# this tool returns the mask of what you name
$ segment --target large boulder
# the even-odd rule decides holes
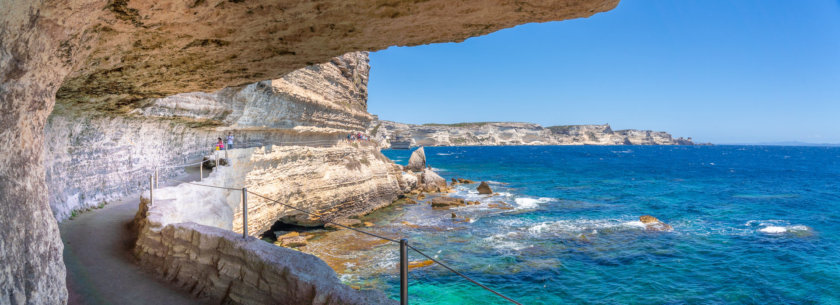
[[[433,171],[429,169],[424,169],[421,176],[422,185],[423,189],[427,192],[438,192],[445,191],[447,188],[446,180]]]
[[[655,217],[648,215],[640,216],[640,220],[645,226],[646,230],[651,231],[670,231],[674,229],[669,225],[661,221]]]
[[[482,181],[478,187],[477,188],[479,194],[492,194],[493,192],[492,190],[486,182]]]
[[[420,147],[413,152],[410,157],[408,164],[405,168],[406,170],[417,171],[423,171],[426,167],[426,158],[425,153],[423,147]]]

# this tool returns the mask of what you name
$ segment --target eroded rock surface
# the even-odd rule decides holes
[[[86,209],[143,189],[148,186],[148,177],[155,167],[159,168],[159,179],[167,179],[183,171],[169,166],[197,162],[212,152],[217,139],[233,131],[235,138],[235,147],[254,147],[268,145],[304,145],[321,146],[335,144],[345,135],[363,130],[372,118],[366,111],[366,88],[369,68],[367,52],[355,52],[335,58],[330,62],[294,71],[280,79],[261,82],[235,88],[227,88],[214,93],[188,93],[152,100],[146,105],[123,116],[100,112],[86,113],[59,104],[48,119],[45,133],[47,149],[44,154],[49,192],[50,205],[57,219],[64,220],[75,210]]]
[[[492,146],[515,145],[693,145],[692,139],[676,138],[666,132],[633,129],[613,131],[608,124],[600,125],[576,125],[543,127],[537,124],[529,123],[501,122],[415,125],[387,121],[373,120],[369,126],[369,132],[376,131],[374,138],[380,140],[384,147],[390,147],[393,141],[408,141],[410,146]]]
[[[423,147],[421,147],[412,152],[407,165],[404,169],[417,172],[422,171],[426,168],[426,158],[425,153]]]
[[[44,1],[10,0],[3,2],[4,13],[0,15],[0,134],[0,144],[4,157],[0,163],[0,222],[5,230],[0,230],[0,266],[0,299],[9,303],[58,304],[66,302],[65,271],[61,259],[61,245],[55,219],[50,212],[44,164],[44,129],[57,97],[61,108],[79,112],[83,116],[101,114],[126,115],[148,104],[150,99],[188,92],[213,92],[222,88],[277,78],[299,68],[328,61],[332,58],[351,51],[380,49],[395,45],[410,45],[461,40],[519,24],[584,17],[616,7],[618,0],[587,1],[583,0],[479,1],[457,2],[440,0],[424,1],[322,1],[318,2],[234,1],[64,0]]]
[[[484,181],[483,180],[477,188],[478,193],[481,194],[492,194],[493,192],[487,182]]]

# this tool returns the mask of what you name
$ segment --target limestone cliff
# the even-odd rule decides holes
[[[297,70],[279,79],[261,82],[235,88],[227,88],[214,93],[188,93],[152,100],[143,107],[134,109],[123,115],[106,112],[82,113],[73,109],[71,104],[58,103],[48,120],[45,134],[47,149],[44,154],[51,209],[58,220],[66,219],[72,211],[92,207],[147,187],[150,170],[157,166],[163,179],[183,171],[179,168],[166,168],[170,166],[194,162],[211,153],[216,139],[232,132],[235,138],[235,147],[252,147],[276,144],[295,144],[322,145],[335,143],[347,133],[363,130],[372,118],[366,111],[366,91],[369,66],[367,52],[355,52],[335,58],[328,63]]]
[[[84,0],[54,0],[46,1],[8,0],[2,2],[3,12],[0,17],[0,145],[4,158],[0,159],[0,222],[0,267],[0,298],[4,303],[63,304],[67,298],[61,243],[56,221],[51,212],[45,168],[45,155],[50,153],[45,126],[58,98],[78,114],[66,114],[69,123],[99,120],[104,111],[121,117],[147,104],[149,99],[187,92],[213,92],[222,88],[277,78],[290,72],[352,51],[381,49],[394,45],[415,45],[436,42],[458,41],[520,24],[585,17],[614,8],[618,0],[444,1],[380,1],[376,0],[299,2],[256,1]],[[144,128],[142,121],[127,129],[119,129],[113,133],[131,132]],[[104,145],[91,145],[92,149],[121,147],[125,141]],[[60,147],[51,147],[63,154],[71,153]]]
[[[485,146],[508,145],[693,145],[692,139],[674,138],[669,133],[644,130],[625,130],[613,131],[608,124],[600,125],[576,125],[544,127],[531,123],[493,122],[447,124],[435,124],[413,125],[381,120],[373,120],[367,130],[373,134],[375,139],[381,142],[384,147],[388,147],[397,142],[409,142],[410,146]]]

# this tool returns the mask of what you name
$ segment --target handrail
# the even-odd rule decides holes
[[[442,266],[452,272],[460,276],[476,285],[477,285],[513,303],[518,305],[522,305],[522,304],[494,290],[486,286],[455,270],[454,269],[424,253],[413,246],[407,243],[406,242],[406,246],[432,261]]]
[[[484,285],[421,251],[413,246],[405,239],[398,240],[382,236],[369,232],[348,226],[329,220],[323,220],[323,222],[377,238],[398,244],[400,245],[401,299],[401,304],[407,304],[407,255],[405,251],[405,247],[409,248],[437,264],[476,285],[514,304],[521,305],[522,304]],[[235,188],[203,184],[179,180],[177,179],[171,179],[174,181],[199,186],[235,191],[241,191],[243,194],[243,209],[244,207],[244,195],[248,193],[283,206],[312,216],[320,217],[321,215],[296,207],[248,190],[245,188]],[[243,237],[247,236],[247,210],[243,210]],[[204,161],[176,166],[169,166],[164,168],[182,167],[204,163]],[[151,192],[155,187],[156,181],[150,175],[150,180]],[[374,176],[380,176],[380,173]]]

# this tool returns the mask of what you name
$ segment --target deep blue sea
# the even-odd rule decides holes
[[[534,147],[425,147],[428,163],[448,180],[454,177],[490,182],[496,196],[477,195],[476,184],[459,186],[454,196],[480,200],[482,204],[445,211],[432,210],[427,204],[405,205],[388,221],[409,223],[416,226],[399,229],[413,244],[481,282],[525,304],[840,304],[840,148],[736,146],[542,146]],[[410,271],[410,304],[505,304],[505,301],[439,267],[431,266]],[[650,214],[673,226],[673,231],[659,232],[645,230],[638,217]],[[381,279],[380,288],[397,298],[399,281],[393,273],[373,275]],[[406,163],[411,151],[387,150],[382,153],[401,165]],[[502,201],[514,207],[510,210],[491,209],[488,205]],[[449,216],[451,212],[471,218],[469,222],[457,222]],[[413,253],[411,260],[422,260]]]

